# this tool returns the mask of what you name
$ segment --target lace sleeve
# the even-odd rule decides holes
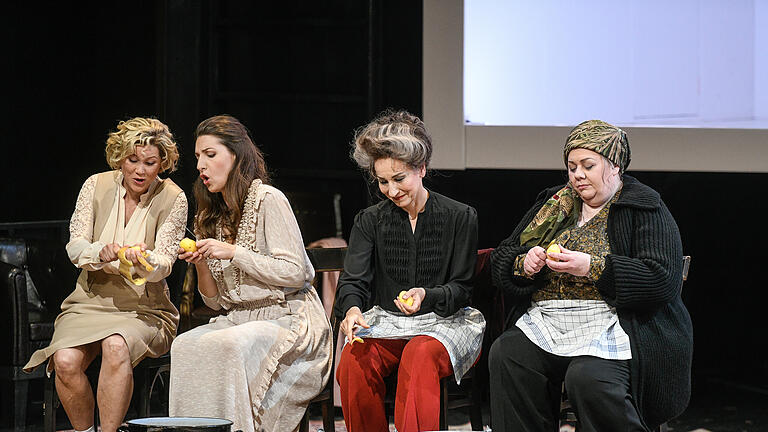
[[[85,182],[80,190],[73,214],[70,221],[70,240],[66,246],[68,256],[75,266],[91,271],[100,270],[108,263],[100,263],[99,253],[105,244],[102,242],[93,242],[93,222],[94,218],[92,201],[96,183],[97,175],[92,175]]]
[[[183,237],[187,220],[188,203],[184,191],[178,194],[168,215],[157,231],[154,250],[150,252],[149,261],[154,267],[153,272],[147,272],[140,266],[134,267],[141,277],[145,277],[150,282],[157,282],[168,276],[178,255],[179,243]]]

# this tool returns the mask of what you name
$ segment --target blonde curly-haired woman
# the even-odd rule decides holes
[[[55,370],[55,383],[58,394],[75,431],[93,431],[94,405],[98,402],[101,430],[105,432],[115,431],[122,422],[129,405],[133,389],[133,367],[145,357],[158,357],[169,350],[177,329],[178,311],[171,302],[165,279],[171,272],[179,242],[183,236],[187,217],[187,202],[184,192],[169,179],[159,178],[160,173],[173,171],[179,158],[177,147],[169,128],[157,119],[136,117],[119,123],[106,141],[106,160],[113,170],[89,176],[81,188],[70,223],[70,240],[66,247],[70,259],[81,271],[74,290],[62,303],[62,313],[56,318],[53,339],[49,346],[34,353],[24,369],[30,371],[48,360],[48,372]],[[100,354],[101,360],[98,388],[95,398],[85,373],[86,368]]]

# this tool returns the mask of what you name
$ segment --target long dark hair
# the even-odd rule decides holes
[[[206,135],[214,136],[235,155],[234,165],[228,176],[227,181],[221,193],[210,193],[199,177],[195,184],[194,191],[197,207],[196,218],[196,235],[200,238],[216,238],[216,224],[220,219],[225,230],[225,240],[231,240],[235,238],[242,215],[242,208],[252,181],[258,178],[266,185],[270,180],[262,152],[255,145],[247,128],[234,117],[227,115],[218,115],[202,121],[198,126],[195,133],[195,138]]]

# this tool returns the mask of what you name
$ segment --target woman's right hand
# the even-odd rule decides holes
[[[361,311],[358,306],[352,306],[347,312],[345,316],[340,325],[340,331],[346,336],[348,341],[352,341],[354,337],[354,330],[357,325],[361,326],[364,328],[368,328],[370,327],[367,322],[364,318]]]
[[[178,258],[187,262],[187,263],[198,264],[205,262],[205,258],[203,256],[199,251],[189,252],[180,247],[178,249]]]
[[[117,252],[121,249],[121,245],[115,243],[111,243],[104,246],[99,253],[99,257],[100,261],[106,263],[114,261],[118,259]]]
[[[528,251],[524,260],[524,270],[527,275],[531,276],[537,273],[546,265],[546,261],[547,257],[545,249],[540,246],[535,246]]]

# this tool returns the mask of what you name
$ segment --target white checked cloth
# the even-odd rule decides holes
[[[555,355],[570,357],[586,355],[613,360],[626,360],[632,358],[629,338],[620,325],[616,310],[603,301],[597,300],[548,300],[539,302],[533,302],[527,312],[516,322],[516,326],[521,329],[532,342],[544,350]]]
[[[421,335],[431,336],[443,344],[449,354],[457,384],[472,366],[480,354],[485,325],[485,321],[481,312],[470,307],[465,307],[448,317],[441,317],[433,312],[416,316],[407,316],[401,313],[388,312],[377,305],[362,314],[371,328],[366,329],[361,327],[356,328],[356,336],[363,338],[398,339],[409,339]]]

